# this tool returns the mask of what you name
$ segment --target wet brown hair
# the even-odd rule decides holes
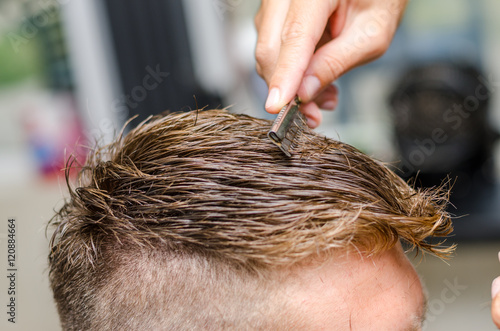
[[[283,306],[277,294],[272,296],[272,282],[261,281],[268,270],[289,266],[337,248],[358,250],[368,255],[388,250],[400,240],[442,257],[448,256],[454,248],[426,241],[431,236],[446,236],[452,231],[450,218],[445,211],[446,196],[427,190],[414,190],[385,166],[346,144],[322,137],[309,130],[304,132],[291,158],[284,156],[265,135],[271,122],[221,110],[208,110],[156,117],[141,124],[125,136],[91,154],[81,172],[76,188],[69,186],[70,198],[50,223],[55,227],[49,260],[51,284],[64,328],[70,330],[93,328],[144,328],[144,321],[186,329],[200,327],[217,329],[238,326],[238,315],[251,328],[277,326],[279,311]],[[248,317],[251,311],[260,311],[260,316]]]

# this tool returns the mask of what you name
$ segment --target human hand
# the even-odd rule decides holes
[[[500,329],[500,276],[493,281],[491,290],[492,292],[492,302],[491,313],[493,321],[497,327],[498,328]],[[500,252],[499,254],[499,261],[500,259]]]
[[[265,80],[270,88],[265,108],[269,113],[276,113],[297,94],[303,102],[302,111],[307,117],[309,126],[313,128],[320,124],[322,116],[319,108],[333,110],[338,102],[338,89],[331,84],[344,73],[355,67],[375,59],[382,55],[389,46],[408,0],[375,1],[370,0],[262,0],[261,6],[255,18],[258,35],[256,50],[257,71]]]

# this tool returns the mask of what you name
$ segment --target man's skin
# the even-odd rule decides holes
[[[313,330],[383,330],[406,331],[421,330],[426,310],[426,300],[419,277],[412,265],[403,252],[401,245],[397,244],[394,248],[371,257],[364,257],[356,252],[333,254],[323,263],[314,263],[293,267],[292,277],[295,281],[290,290],[290,300],[305,317],[307,327]],[[339,320],[339,316],[347,317]]]

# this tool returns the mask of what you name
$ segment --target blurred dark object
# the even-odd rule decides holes
[[[416,178],[415,185],[423,187],[438,186],[448,178],[453,186],[451,198],[452,203],[463,206],[464,202],[473,204],[474,200],[488,194],[494,183],[494,169],[492,153],[497,134],[489,125],[488,107],[492,89],[487,80],[478,69],[471,65],[442,62],[436,62],[412,68],[404,73],[391,97],[391,103],[394,120],[396,137],[400,154],[399,175],[405,179]]]
[[[128,117],[140,115],[133,123],[137,123],[152,114],[157,114],[167,110],[174,111],[188,110],[206,106],[212,108],[221,107],[221,101],[220,96],[211,94],[203,90],[195,79],[192,58],[182,0],[159,1],[155,0],[107,0],[104,1],[118,64],[123,93],[128,96],[124,103],[128,109]]]
[[[55,91],[73,91],[74,84],[69,62],[69,57],[61,20],[60,8],[56,6],[52,6],[48,12],[42,9],[38,10],[31,19],[35,22],[40,21],[45,22],[45,24],[39,24],[39,32],[38,36],[40,41],[40,50],[44,63],[46,83],[49,88]],[[32,23],[34,27],[36,23]]]

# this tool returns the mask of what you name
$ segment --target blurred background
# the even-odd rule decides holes
[[[230,107],[231,111],[272,119],[263,107],[267,93],[266,83],[255,73],[254,49],[257,35],[252,21],[260,1],[224,0],[0,0],[0,236],[3,253],[7,251],[7,219],[16,218],[18,230],[17,324],[8,323],[5,312],[0,322],[1,330],[59,330],[58,319],[48,285],[47,262],[49,231],[46,235],[46,223],[62,203],[66,192],[62,169],[69,154],[83,162],[87,147],[110,141],[128,118],[137,115],[134,123],[165,110],[182,111],[205,107]],[[500,126],[500,39],[499,2],[494,0],[421,0],[410,2],[400,28],[389,51],[379,60],[352,71],[336,82],[340,89],[340,104],[335,112],[325,112],[324,121],[317,132],[350,143],[370,155],[387,162],[404,178],[424,187],[452,185],[450,211],[455,217],[456,232],[450,240],[459,244],[456,256],[447,263],[429,256],[413,259],[429,291],[429,310],[425,330],[496,330],[490,318],[490,283],[500,272],[497,253],[500,249],[500,151],[497,139]],[[360,32],[360,40],[352,47],[361,47],[376,31],[377,21],[384,20],[382,15],[374,18],[372,27]],[[7,304],[7,279],[3,275],[0,279],[0,303]],[[0,264],[7,270],[6,254],[1,254]]]

